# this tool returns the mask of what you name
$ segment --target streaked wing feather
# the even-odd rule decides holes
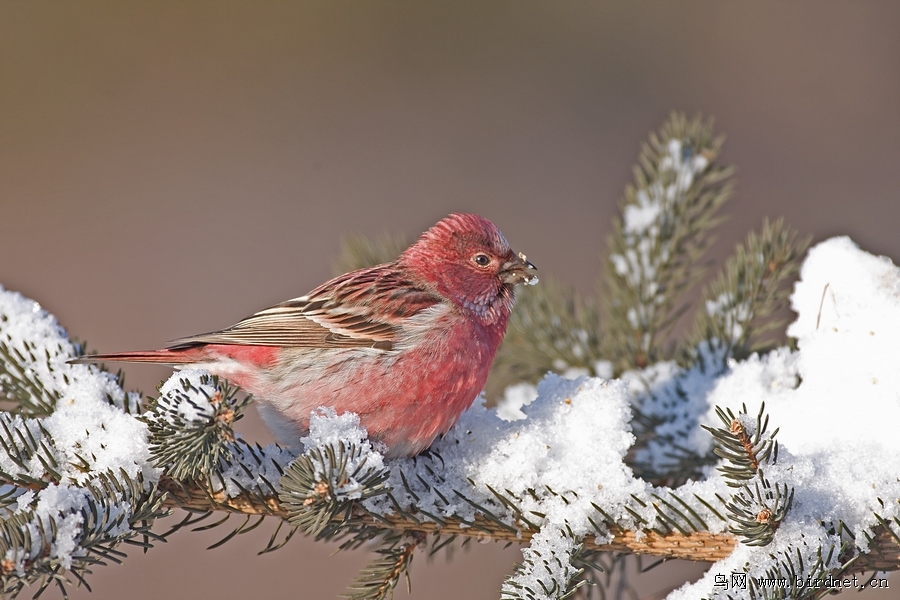
[[[174,349],[206,344],[265,345],[288,347],[333,348],[368,347],[390,351],[396,341],[399,328],[403,320],[439,302],[439,298],[412,283],[387,265],[375,267],[346,274],[332,280],[305,296],[287,301],[254,314],[226,329],[175,340],[169,348]],[[380,306],[377,315],[373,314],[372,305]]]

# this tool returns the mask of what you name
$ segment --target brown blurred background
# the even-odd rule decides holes
[[[738,189],[714,252],[721,257],[765,216],[781,216],[817,240],[846,233],[868,250],[900,259],[900,33],[900,4],[886,2],[689,2],[307,2],[303,3],[161,2],[142,5],[106,2],[0,4],[0,283],[38,300],[96,351],[152,348],[176,337],[226,326],[257,309],[307,291],[328,277],[342,234],[396,232],[415,235],[451,211],[476,211],[490,218],[545,272],[590,292],[599,273],[605,235],[642,140],[673,109],[712,116],[728,139],[723,159],[738,166]],[[208,553],[203,549],[226,532],[183,533],[145,555],[135,552],[125,566],[100,569],[90,580],[96,593],[75,592],[78,598],[193,598],[333,598],[342,592],[368,557],[362,552],[331,556],[332,547],[297,539],[277,553],[257,558],[269,531],[247,535]],[[413,598],[497,598],[500,582],[521,554],[487,544],[457,554],[452,562],[415,560]],[[127,383],[149,393],[167,370],[129,365]],[[669,585],[657,577],[642,586],[647,598],[656,598]],[[677,582],[699,571],[683,565],[668,565]],[[266,439],[251,422],[246,435]]]

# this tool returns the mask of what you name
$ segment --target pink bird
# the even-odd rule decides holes
[[[310,413],[323,405],[358,414],[371,439],[385,443],[388,457],[411,456],[420,453],[451,428],[484,387],[492,361],[503,338],[514,302],[514,287],[519,283],[536,284],[535,268],[522,253],[514,254],[504,236],[488,219],[472,214],[452,214],[431,227],[395,261],[338,276],[305,295],[257,312],[227,329],[179,339],[163,350],[92,355],[79,358],[77,362],[122,361],[172,364],[177,368],[191,366],[225,377],[261,401],[259,411],[265,422],[282,443],[293,446],[308,432]]]

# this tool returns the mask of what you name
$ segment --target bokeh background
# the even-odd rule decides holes
[[[38,300],[97,351],[153,348],[180,336],[223,327],[258,309],[303,293],[329,277],[342,234],[419,233],[450,211],[475,211],[492,219],[545,272],[591,293],[600,271],[605,236],[642,141],[672,109],[716,117],[717,130],[728,135],[723,160],[738,165],[738,187],[712,255],[721,258],[766,216],[781,216],[816,240],[848,234],[865,249],[900,260],[900,5],[888,2],[686,2],[302,2],[0,3],[0,283]],[[277,553],[257,558],[269,531],[249,534],[213,551],[203,550],[227,531],[179,534],[168,544],[93,575],[94,595],[78,590],[73,598],[132,598],[333,598],[342,592],[368,557],[362,551],[332,556],[332,547],[297,539]],[[488,544],[457,553],[452,562],[417,559],[413,568],[413,598],[493,598],[520,551]],[[676,563],[641,587],[645,598],[656,598],[680,579],[696,576],[698,568]],[[156,367],[127,366],[127,384],[150,393],[168,371]],[[266,434],[249,418],[245,434],[266,441]]]

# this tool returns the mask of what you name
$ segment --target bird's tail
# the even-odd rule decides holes
[[[172,365],[196,362],[198,357],[196,352],[188,350],[167,350],[143,351],[86,355],[66,361],[70,364],[85,364],[107,362],[124,362],[168,364]]]

